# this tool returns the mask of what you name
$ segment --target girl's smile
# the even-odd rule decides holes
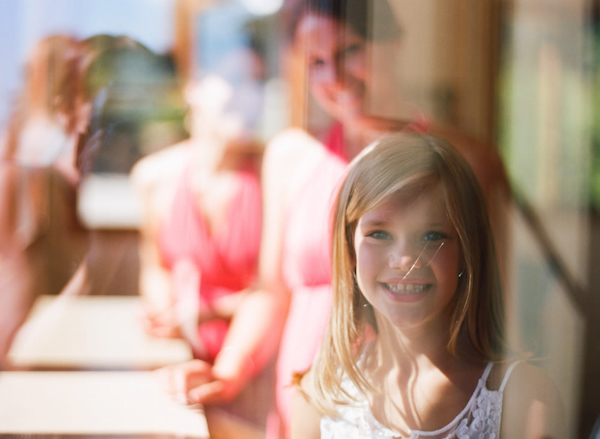
[[[437,186],[418,197],[392,197],[364,214],[359,220],[355,233],[356,270],[358,284],[364,296],[373,306],[379,319],[384,317],[397,327],[413,327],[443,313],[454,296],[458,283],[460,256],[458,237],[446,213],[441,189]]]
[[[380,285],[387,290],[389,299],[393,301],[402,302],[411,302],[420,300],[427,292],[431,288],[432,284],[426,283],[418,283],[403,281],[399,282],[380,282]]]

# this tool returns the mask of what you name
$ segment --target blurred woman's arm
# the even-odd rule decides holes
[[[251,377],[262,370],[273,357],[277,349],[287,314],[289,303],[289,294],[283,278],[282,269],[282,260],[285,229],[285,213],[289,204],[289,187],[286,183],[289,179],[291,151],[284,138],[280,137],[268,145],[263,159],[262,174],[262,192],[263,214],[262,233],[257,280],[240,304],[231,322],[221,353],[217,356],[212,371],[214,381],[191,390],[189,394],[192,400],[203,403],[221,400],[232,400],[242,389]]]
[[[134,166],[131,173],[131,179],[139,195],[142,209],[141,217],[139,255],[140,260],[139,293],[143,300],[142,323],[147,332],[153,335],[161,337],[180,337],[176,316],[171,274],[161,261],[158,245],[158,236],[160,225],[164,218],[164,213],[168,211],[174,188],[177,173],[184,161],[185,154],[182,146],[177,145],[145,158]]]
[[[290,294],[283,276],[283,253],[287,212],[300,185],[306,180],[308,172],[323,152],[322,145],[301,131],[291,130],[279,135],[267,146],[263,161],[262,181],[263,189],[263,222],[258,274],[254,287],[249,289],[235,312],[222,348],[212,368],[196,361],[183,365],[162,369],[163,382],[170,386],[170,394],[186,395],[187,401],[193,403],[210,403],[231,400],[236,397],[250,379],[261,371],[273,358],[278,348],[287,316],[290,299]]]
[[[0,370],[5,361],[14,337],[26,318],[36,298],[40,293],[35,286],[35,272],[37,259],[33,259],[27,251],[27,247],[34,238],[29,232],[24,235],[17,232],[19,226],[18,215],[18,202],[28,202],[26,194],[19,194],[19,182],[22,177],[20,168],[13,162],[0,162],[0,328]],[[26,218],[33,226],[25,229],[35,229],[35,218]]]

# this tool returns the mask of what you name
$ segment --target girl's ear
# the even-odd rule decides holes
[[[458,272],[457,275],[459,279],[459,280],[466,276],[467,272],[466,268],[467,266],[462,249],[459,256]]]
[[[348,252],[349,256],[349,260],[350,264],[353,269],[354,273],[355,276],[356,274],[357,265],[355,252],[353,247],[350,247]]]
[[[346,243],[349,261],[355,272],[356,270],[356,255],[354,245],[354,237],[355,227],[347,226],[346,229]]]
[[[461,244],[459,259],[459,269],[458,276],[459,278],[466,277],[467,271],[467,263],[466,263],[464,251]]]

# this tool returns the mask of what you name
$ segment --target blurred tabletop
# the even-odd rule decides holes
[[[187,343],[182,340],[153,338],[145,334],[138,318],[142,300],[136,296],[41,296],[37,300],[26,322],[19,332],[9,353],[9,370],[0,372],[0,439],[31,438],[144,438],[152,439],[209,438],[208,428],[203,408],[186,406],[176,403],[159,386],[159,382],[151,370],[161,366],[191,359],[192,355]]]
[[[116,437],[127,439],[167,439],[206,438],[217,439],[264,439],[265,409],[273,399],[269,373],[261,380],[252,383],[234,403],[203,408],[180,405],[172,400],[158,386],[158,381],[151,371],[158,367],[190,360],[193,354],[184,340],[154,338],[145,333],[138,318],[142,300],[137,296],[93,296],[42,296],[38,298],[26,322],[19,332],[9,353],[9,370],[0,372],[0,439],[106,439]]]
[[[170,399],[160,388],[152,372],[31,372],[5,371],[0,373],[0,438],[103,438],[116,437],[169,439],[192,438],[204,439],[209,437],[206,419],[201,407],[183,406]]]
[[[33,309],[14,342],[8,358],[14,369],[39,370],[149,370],[165,365],[185,361],[192,358],[191,350],[185,341],[178,339],[163,339],[151,337],[145,333],[138,319],[141,302],[139,296],[41,296],[36,302]]]

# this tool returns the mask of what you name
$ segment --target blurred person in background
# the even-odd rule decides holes
[[[131,177],[141,196],[143,208],[140,254],[140,292],[145,305],[142,321],[148,333],[160,337],[182,337],[190,343],[196,360],[170,366],[159,371],[166,383],[173,376],[195,370],[200,381],[212,380],[213,367],[238,354],[228,344],[230,322],[256,276],[261,236],[262,211],[260,173],[263,146],[258,139],[257,131],[262,111],[262,85],[265,67],[262,55],[250,42],[238,41],[235,36],[214,34],[205,29],[207,44],[215,44],[224,50],[204,64],[184,88],[184,94],[189,110],[187,117],[190,138],[141,159],[133,168]],[[268,373],[245,392],[246,397],[233,402],[227,396],[217,402],[232,402],[227,409],[262,426],[273,395],[264,398],[265,403],[257,402],[269,379]],[[250,367],[242,371],[248,380],[260,371]],[[172,396],[186,401],[185,395],[177,393]]]
[[[80,294],[89,292],[91,288],[87,273],[87,262],[92,244],[89,231],[80,223],[77,213],[77,197],[80,181],[92,167],[93,159],[98,152],[106,129],[102,120],[108,88],[120,71],[108,62],[118,54],[146,51],[140,44],[125,36],[98,35],[79,42],[68,35],[54,35],[39,41],[27,61],[24,83],[0,146],[0,311],[0,361],[4,363],[11,343],[18,329],[25,319],[36,297],[42,294]]]
[[[41,294],[58,294],[71,279],[74,290],[82,279],[74,274],[87,250],[87,236],[76,215],[76,189],[80,176],[75,164],[75,153],[79,137],[83,134],[89,117],[78,98],[78,81],[79,45],[75,39],[66,35],[54,35],[39,41],[26,63],[24,85],[19,96],[1,144],[2,158],[0,162],[0,296],[2,315],[0,322],[0,359],[4,360],[16,331],[25,318],[36,297]]]
[[[288,35],[287,52],[295,69],[304,69],[307,86],[312,96],[332,120],[331,126],[319,135],[299,129],[290,129],[280,134],[267,145],[263,162],[263,234],[256,287],[246,297],[236,312],[227,342],[236,354],[214,367],[211,376],[202,377],[202,371],[190,369],[182,376],[172,380],[173,392],[184,394],[190,402],[207,402],[234,395],[247,381],[246,369],[267,364],[271,355],[278,349],[276,395],[279,418],[269,425],[269,437],[287,437],[294,389],[290,384],[295,373],[307,370],[311,365],[322,338],[331,308],[330,214],[337,187],[345,173],[348,162],[373,140],[386,133],[397,131],[429,132],[445,138],[454,143],[474,169],[492,210],[495,233],[502,235],[502,213],[507,189],[503,166],[494,148],[480,143],[449,127],[442,127],[427,118],[413,105],[403,100],[401,86],[392,73],[402,54],[403,31],[387,1],[377,2],[381,17],[372,30],[370,9],[375,2],[334,0],[290,0],[285,7],[283,28]],[[372,71],[368,58],[374,51],[383,51],[389,61],[390,71]]]
[[[142,229],[140,291],[146,305],[143,321],[148,332],[158,337],[184,337],[190,340],[196,357],[212,363],[220,350],[231,318],[246,289],[254,279],[259,249],[261,226],[261,204],[259,175],[261,147],[245,136],[243,122],[234,115],[223,116],[224,108],[233,95],[232,87],[219,76],[213,75],[187,85],[185,94],[189,107],[190,138],[143,158],[133,168],[131,176],[142,197],[144,209]],[[193,318],[194,333],[187,333],[187,317]],[[181,312],[193,313],[184,316]]]

